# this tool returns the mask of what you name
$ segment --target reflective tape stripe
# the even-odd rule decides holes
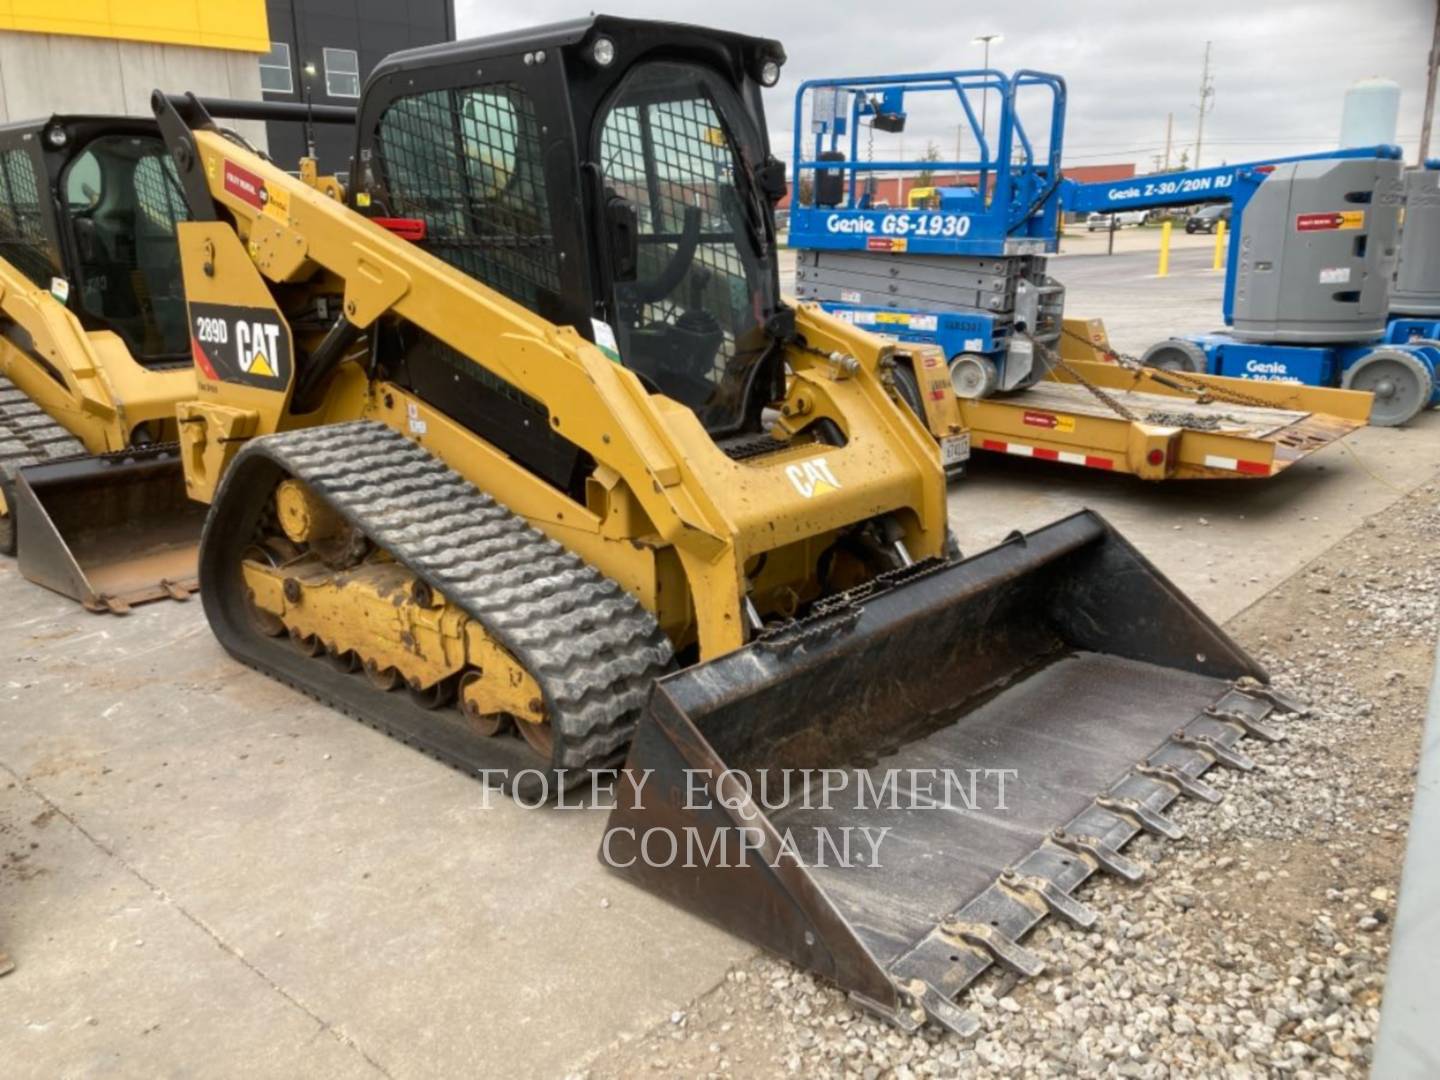
[[[1042,460],[1056,461],[1086,467],[1110,470],[1114,470],[1114,461],[1108,458],[1067,451],[1061,451],[1022,444],[1010,443],[989,439],[981,439],[979,449]]]
[[[1267,476],[1271,474],[1271,466],[1266,463],[1213,455],[1206,455],[1204,462],[1206,467],[1238,472],[1249,475]]]

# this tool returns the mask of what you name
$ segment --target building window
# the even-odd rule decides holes
[[[356,50],[328,48],[323,48],[323,57],[325,72],[326,95],[333,98],[360,98],[360,75],[358,57]]]
[[[272,42],[270,51],[259,60],[261,89],[265,92],[288,94],[293,93],[294,87],[289,44],[282,42]]]

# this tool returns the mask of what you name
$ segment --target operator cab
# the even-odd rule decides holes
[[[785,53],[774,41],[701,29],[599,16],[536,29],[397,53],[379,65],[364,92],[352,198],[360,211],[424,221],[426,250],[552,322],[571,326],[637,374],[648,388],[688,405],[716,439],[760,430],[760,409],[784,394],[779,342],[793,332],[793,317],[780,300],[773,208],[784,192],[783,168],[769,153],[759,89],[777,77]],[[499,394],[512,415],[516,399],[495,377],[466,364],[477,387],[464,408],[482,409],[486,393]],[[503,441],[504,418],[496,407],[481,430]],[[423,397],[425,359],[407,364]]]
[[[190,217],[174,166],[154,121],[95,116],[57,116],[0,128],[0,256],[71,309],[87,331],[108,330],[118,334],[135,360],[150,367],[190,363],[188,327],[175,224]]]

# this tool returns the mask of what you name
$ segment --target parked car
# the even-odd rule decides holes
[[[1148,216],[1148,211],[1140,210],[1132,211],[1119,211],[1111,213],[1103,213],[1097,212],[1089,214],[1086,219],[1086,230],[1090,232],[1099,231],[1108,231],[1112,227],[1110,219],[1114,218],[1114,228],[1119,229],[1128,226],[1139,226],[1144,224]]]
[[[1190,234],[1215,232],[1220,221],[1225,221],[1228,225],[1231,215],[1231,207],[1230,203],[1205,205],[1188,217],[1185,223],[1185,233]]]

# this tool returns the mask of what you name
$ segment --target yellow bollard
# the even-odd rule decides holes
[[[1225,252],[1226,222],[1222,219],[1217,222],[1215,236],[1215,241],[1212,265],[1212,270],[1223,270],[1225,265]]]
[[[1167,218],[1162,224],[1160,246],[1159,261],[1157,273],[1157,277],[1164,277],[1168,275],[1171,235],[1173,222]]]

